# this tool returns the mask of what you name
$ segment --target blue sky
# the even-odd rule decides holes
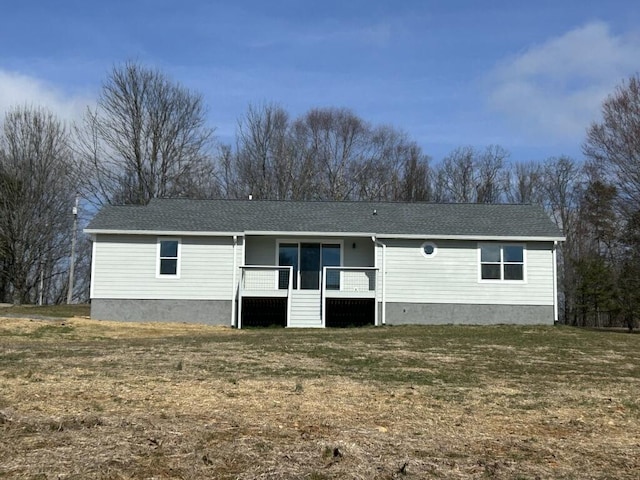
[[[635,1],[547,0],[534,1],[359,1],[212,1],[198,0],[60,1],[2,0],[0,11],[0,113],[15,104],[44,104],[67,120],[75,120],[96,97],[111,66],[133,59],[162,70],[172,79],[203,94],[209,110],[209,120],[221,141],[233,142],[236,125],[250,103],[277,102],[295,117],[316,106],[346,107],[373,124],[389,124],[408,133],[437,162],[457,146],[498,144],[510,151],[513,160],[538,160],[565,154],[581,159],[580,146],[588,125],[598,118],[602,100],[626,77],[640,71],[640,8]]]

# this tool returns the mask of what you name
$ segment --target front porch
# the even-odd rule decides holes
[[[325,266],[318,273],[317,288],[294,288],[300,284],[300,273],[294,270],[294,266],[273,266],[245,265],[240,267],[241,271],[238,293],[237,328],[256,326],[272,326],[317,328],[378,325],[377,292],[378,269],[374,267],[355,267]],[[315,285],[316,281],[311,281],[307,284]]]

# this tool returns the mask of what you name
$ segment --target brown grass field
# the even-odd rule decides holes
[[[640,477],[640,335],[559,327],[388,327],[313,331],[276,329],[247,330],[179,324],[138,324],[91,321],[85,318],[34,318],[35,310],[27,312],[31,318],[0,317],[0,479],[403,479],[636,479]]]

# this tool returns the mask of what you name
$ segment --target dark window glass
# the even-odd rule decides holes
[[[481,268],[482,268],[482,279],[495,279],[500,280],[500,264],[483,264]]]
[[[169,241],[161,241],[160,250],[160,258],[178,258],[178,241],[171,240]]]
[[[300,275],[301,289],[308,289],[315,290],[319,289],[320,275],[320,252],[321,254],[320,244],[302,243],[300,249]]]
[[[309,289],[318,290],[320,286],[322,268],[326,266],[340,266],[340,244],[304,243],[300,244],[294,243],[289,244],[281,243],[279,247],[278,261],[280,266],[293,266],[293,288],[298,289],[298,272],[300,279],[300,289]],[[340,271],[328,271],[327,289],[340,290]],[[285,289],[288,285],[288,273],[283,271],[279,275],[279,289]]]
[[[293,288],[297,289],[298,254],[298,244],[279,244],[279,266],[293,266]],[[279,275],[279,289],[288,289],[288,271],[281,271]]]
[[[278,288],[281,289],[288,289],[290,271],[288,270],[279,270],[278,275]],[[294,273],[294,281],[295,279],[295,271]]]
[[[340,244],[322,244],[322,267],[340,266]],[[340,270],[327,270],[327,276],[325,285],[328,290],[340,290]]]
[[[160,240],[160,262],[159,271],[160,275],[177,275],[178,251],[179,242],[176,240]]]
[[[481,245],[481,278],[488,280],[502,280],[513,281],[524,280],[524,247],[517,245]]]
[[[481,247],[481,262],[493,262],[497,263],[500,262],[500,245],[485,245]]]
[[[177,259],[160,259],[160,275],[177,275]]]
[[[504,264],[504,280],[523,280],[523,264]]]
[[[522,263],[523,261],[523,246],[503,246],[503,254],[504,258],[503,261],[509,263],[513,262],[517,262]]]

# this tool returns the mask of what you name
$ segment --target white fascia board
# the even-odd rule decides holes
[[[105,229],[84,229],[84,233],[92,235],[102,234],[113,235],[139,235],[162,236],[192,236],[223,237],[244,236],[244,232],[195,231],[173,231],[151,230],[123,230],[115,229],[111,230]]]
[[[361,232],[312,232],[290,231],[256,231],[234,232],[204,231],[166,231],[156,230],[84,229],[84,233],[89,234],[93,236],[99,234],[124,235],[182,236],[231,237],[235,235],[240,236],[278,236],[283,237],[287,236],[304,237],[350,237],[398,239],[437,240],[460,240],[485,241],[565,241],[567,237],[541,236],[491,236],[469,235],[417,234],[381,234]]]
[[[493,241],[564,241],[566,237],[515,236],[492,236],[470,235],[444,235],[440,234],[434,235],[426,234],[383,234],[360,232],[311,232],[289,231],[244,231],[245,235],[268,236],[289,236],[302,237],[306,236],[321,237],[343,237],[384,238],[391,239],[454,240]]]
[[[432,235],[424,234],[420,235],[410,234],[378,234],[376,238],[397,239],[435,240],[460,240],[483,241],[506,241],[513,242],[517,241],[521,242],[526,241],[539,241],[543,242],[548,241],[565,241],[566,237],[554,237],[532,236],[491,236],[469,235]]]
[[[370,238],[375,233],[355,232],[317,232],[295,231],[245,231],[244,234],[248,236],[268,236],[291,237],[357,237]]]
[[[310,232],[288,231],[244,231],[245,235],[302,237],[306,236],[321,237],[351,237],[399,239],[438,240],[462,240],[485,241],[565,241],[566,237],[549,237],[527,236],[491,236],[469,235],[448,235],[438,234],[434,235],[426,234],[383,234],[360,232]]]

